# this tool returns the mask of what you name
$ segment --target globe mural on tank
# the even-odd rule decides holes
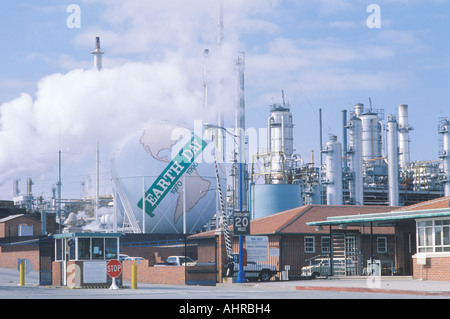
[[[146,233],[157,233],[161,234],[174,233],[195,233],[208,223],[216,212],[217,201],[216,196],[217,182],[214,165],[214,161],[206,161],[204,154],[212,152],[209,144],[187,127],[174,123],[159,123],[149,125],[143,130],[135,133],[124,141],[112,157],[112,169],[113,181],[118,193],[120,210],[132,220],[134,218],[140,233],[143,227]],[[226,179],[221,177],[221,182],[225,188]],[[222,166],[220,172],[226,171]],[[185,212],[185,223],[183,216]]]

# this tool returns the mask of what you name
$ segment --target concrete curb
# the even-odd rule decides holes
[[[407,294],[416,295],[439,296],[450,296],[450,292],[432,292],[420,291],[408,290],[386,289],[360,288],[354,287],[324,287],[302,286],[296,286],[294,290],[305,291],[323,291],[346,292],[372,293],[395,294]]]

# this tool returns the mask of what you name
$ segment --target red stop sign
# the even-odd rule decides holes
[[[122,267],[121,263],[117,260],[113,259],[114,260],[110,260],[107,264],[107,269],[106,267],[107,273],[108,275],[113,278],[119,277],[122,271]]]

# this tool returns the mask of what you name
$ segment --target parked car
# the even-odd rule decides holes
[[[310,265],[301,268],[301,275],[305,277],[310,277],[313,279],[320,277],[326,277],[331,275],[330,262],[330,258],[318,258],[310,260]],[[347,265],[345,259],[334,259],[333,262],[334,268],[333,266],[334,271],[342,272],[344,273],[353,269],[355,265],[349,260],[347,260]]]
[[[247,261],[247,265],[242,268],[244,268],[245,278],[250,281],[251,280],[269,281],[277,272],[275,265],[259,262]],[[234,273],[237,274],[239,270],[239,254],[233,254],[234,262]]]
[[[144,258],[142,257],[131,257],[129,256],[125,258],[126,261],[130,261],[131,259],[131,261],[136,260],[144,260]]]
[[[179,256],[169,256],[167,259],[165,264],[169,265],[180,266],[195,266],[196,264],[197,263],[190,258],[191,257]]]
[[[119,254],[119,261],[121,262],[125,260],[127,259],[125,258],[129,258],[129,255],[123,254]]]

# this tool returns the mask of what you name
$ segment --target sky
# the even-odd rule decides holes
[[[101,193],[107,194],[111,187],[109,168],[111,154],[119,140],[149,122],[180,121],[190,125],[195,121],[210,121],[216,114],[204,110],[203,82],[208,82],[210,109],[225,112],[225,127],[233,127],[235,98],[235,61],[241,53],[245,53],[245,87],[246,127],[262,131],[266,128],[270,104],[282,102],[282,91],[290,104],[294,122],[294,149],[306,162],[310,162],[310,152],[314,150],[315,162],[319,162],[319,108],[323,115],[323,144],[332,133],[342,138],[341,110],[352,111],[356,103],[384,111],[384,116],[397,115],[398,104],[409,104],[409,123],[414,129],[411,133],[411,160],[424,161],[438,160],[439,145],[438,120],[450,115],[450,43],[448,39],[450,2],[444,0],[224,0],[224,37],[218,48],[218,0],[71,0],[17,0],[2,2],[0,6],[0,37],[2,45],[0,68],[0,199],[11,199],[13,179],[20,179],[22,193],[26,191],[25,182],[28,177],[34,179],[33,194],[49,197],[58,179],[58,151],[62,152],[63,198],[82,196],[82,182],[91,188],[95,178],[96,144],[100,149]],[[97,35],[100,39],[104,53],[101,73],[94,70],[92,52]],[[203,54],[209,48],[210,54],[206,63]],[[261,139],[259,147],[264,149],[265,143]]]

